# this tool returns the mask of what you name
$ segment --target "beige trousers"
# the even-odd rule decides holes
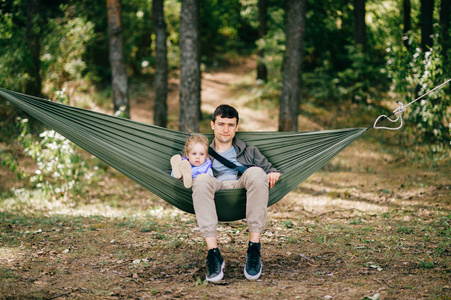
[[[194,208],[200,232],[204,238],[213,237],[217,237],[217,230],[218,220],[214,198],[215,193],[221,189],[246,188],[246,218],[250,232],[262,232],[265,226],[267,215],[267,210],[269,194],[268,185],[268,176],[260,167],[251,167],[245,171],[239,180],[222,182],[207,174],[201,174],[196,177],[193,184],[193,200]]]

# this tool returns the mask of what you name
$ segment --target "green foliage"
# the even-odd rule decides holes
[[[180,63],[180,59],[179,36],[178,34],[179,30],[179,23],[181,7],[181,3],[176,0],[166,0],[164,3],[164,10],[167,29],[168,35],[168,66],[169,70],[178,69]]]
[[[322,66],[325,61],[332,66],[333,70],[342,70],[349,65],[349,60],[347,56],[346,46],[352,44],[353,28],[353,12],[349,2],[345,0],[330,0],[322,1],[308,0],[307,5],[308,9],[306,17],[306,28],[304,46],[304,71],[311,72],[316,68]]]
[[[261,82],[257,82],[257,85],[263,85],[263,88],[256,90],[255,93],[256,98],[266,106],[270,105],[272,106],[275,104],[264,103],[264,100],[268,100],[276,104],[282,87],[282,74],[283,56],[285,49],[285,23],[284,25],[285,12],[283,8],[279,5],[270,5],[268,8],[268,32],[264,37],[255,41],[256,50],[264,50],[264,57],[258,60],[266,65],[268,73],[268,79],[265,83]],[[242,4],[246,6],[241,13],[243,17],[247,19],[249,23],[256,27],[258,26],[258,15],[257,0],[250,0],[246,1],[242,0]]]
[[[24,175],[24,171],[20,169],[20,167],[17,159],[12,153],[8,153],[6,152],[2,149],[0,149],[0,157],[1,165],[4,166],[8,167],[9,170],[17,175],[17,177],[20,181],[22,179]]]
[[[347,99],[351,99],[357,103],[371,103],[371,95],[376,95],[380,92],[381,87],[374,83],[384,82],[386,78],[385,75],[386,72],[384,66],[378,65],[373,61],[374,59],[371,54],[363,52],[360,46],[351,45],[346,47],[348,50],[348,59],[352,62],[350,66],[344,70],[337,73],[337,77],[334,81],[334,85],[337,92],[337,97]]]
[[[293,224],[294,225],[292,220],[286,220],[282,222],[283,226],[286,228],[293,228]]]
[[[361,217],[358,218],[350,221],[351,226],[352,225],[358,225],[362,223],[363,222]]]
[[[2,13],[4,14],[0,14],[0,39],[10,39],[12,36],[12,32],[13,22],[12,13]]]
[[[282,8],[276,7],[271,7],[268,12],[269,21],[268,32],[263,38],[256,41],[257,46],[259,50],[263,50],[265,55],[262,61],[266,66],[268,70],[268,85],[270,88],[279,89],[281,88],[282,76],[283,55],[285,50],[285,36],[284,25],[285,12]]]
[[[16,173],[19,179],[25,178],[29,179],[33,187],[52,195],[63,195],[67,193],[71,193],[76,196],[83,192],[86,186],[91,184],[97,180],[100,172],[98,167],[94,167],[94,171],[91,170],[87,160],[78,153],[78,148],[68,140],[53,130],[49,130],[42,132],[39,136],[39,140],[31,133],[28,119],[19,118],[18,126],[22,129],[18,139],[26,156],[31,157],[36,163],[38,169],[32,174],[27,173],[21,169],[17,160],[14,155],[4,152],[0,152],[0,157],[3,165],[8,167],[14,173]],[[68,102],[68,97],[62,92],[58,93],[60,102]]]
[[[368,50],[385,48],[386,42],[395,43],[400,42],[400,29],[403,28],[403,17],[402,19],[403,7],[398,0],[382,0],[384,1],[376,0],[366,0],[366,20],[368,44],[369,48]],[[418,19],[419,8],[420,6],[418,0],[411,0],[411,14],[412,20]]]
[[[23,92],[28,81],[33,80],[29,72],[34,66],[30,53],[30,49],[27,49],[27,27],[28,21],[26,12],[28,5],[27,1],[23,0],[16,0],[14,1],[4,1],[0,2],[0,49],[3,49],[0,53],[0,68],[2,71],[0,75],[0,86],[5,88]],[[58,3],[40,1],[40,13],[33,18],[37,21],[32,30],[39,35],[44,35],[45,24],[46,20],[59,17],[61,13]]]
[[[95,37],[93,24],[82,17],[71,17],[69,14],[70,10],[66,10],[65,18],[51,19],[48,24],[48,33],[43,40],[43,45],[42,66],[42,70],[46,83],[55,90],[60,90],[69,85],[73,87],[81,85],[81,79],[93,77],[85,71],[87,67],[83,58],[86,51],[86,45]]]
[[[125,118],[129,118],[129,117],[126,111],[126,106],[122,106],[113,114],[117,117]]]
[[[443,58],[440,45],[437,42],[439,37],[435,36],[433,46],[428,52],[424,53],[418,46],[419,37],[412,33],[409,39],[410,48],[406,48],[401,45],[389,45],[387,65],[392,83],[391,90],[404,96],[404,105],[423,95],[445,81],[450,77],[450,64],[446,65]],[[437,91],[412,104],[407,111],[409,121],[415,124],[415,133],[420,140],[433,143],[433,150],[436,152],[442,152],[443,146],[451,144],[450,132],[451,130],[450,92],[449,85]]]
[[[94,173],[90,171],[88,166],[84,159],[77,153],[75,147],[71,142],[52,130],[46,131],[40,134],[41,141],[36,140],[29,132],[28,123],[28,119],[21,119],[22,132],[19,139],[23,146],[26,155],[32,157],[37,164],[38,169],[32,174],[26,174],[33,186],[44,191],[44,192],[56,195],[71,192],[76,195],[83,191],[86,184],[90,184],[95,180]]]
[[[17,116],[17,112],[13,106],[10,102],[1,100],[0,103],[0,141],[4,141],[7,142],[13,136],[17,136],[18,132],[17,128],[15,128],[15,120]]]
[[[0,49],[3,49],[0,53],[0,70],[2,70],[0,76],[0,87],[23,91],[26,83],[30,76],[27,72],[27,67],[30,62],[26,56],[26,51],[25,47],[26,33],[25,27],[21,25],[26,23],[24,14],[20,12],[20,3],[16,2],[10,6],[12,7],[4,7],[0,6]]]
[[[429,268],[434,268],[434,266],[435,266],[433,261],[429,261],[419,260],[419,264],[420,268],[431,269]]]
[[[134,75],[141,75],[145,69],[142,62],[151,60],[151,37],[153,32],[152,15],[152,2],[145,0],[126,0],[122,2],[122,22],[123,28],[124,50],[128,64],[133,71]]]
[[[303,72],[303,81],[308,91],[308,95],[316,99],[331,100],[341,101],[342,100],[351,100],[356,103],[363,104],[369,104],[374,102],[378,102],[377,98],[387,87],[383,84],[386,80],[386,71],[383,60],[378,59],[379,63],[374,62],[376,53],[363,52],[360,46],[350,45],[345,47],[348,51],[347,58],[350,62],[349,66],[342,70],[336,70],[329,60],[325,60],[322,65],[317,67],[312,72]]]
[[[397,229],[398,234],[399,233],[404,234],[413,234],[415,231],[416,230],[412,227],[406,226],[402,226]]]
[[[375,101],[380,92],[386,89],[385,53],[379,48],[362,51],[361,47],[355,45],[350,37],[353,36],[352,15],[352,8],[348,7],[348,1],[329,1],[328,6],[314,1],[308,1],[309,9],[306,16],[306,23],[316,25],[306,27],[304,46],[302,82],[307,95],[318,100],[344,100],[351,99],[355,102],[366,104]],[[269,10],[269,28],[268,33],[264,38],[257,41],[258,49],[264,50],[265,54],[264,62],[268,69],[269,79],[265,86],[267,94],[277,96],[281,88],[283,59],[285,48],[285,11],[283,6],[272,5]],[[377,44],[383,44],[384,40],[373,40],[377,38],[386,38],[386,35],[379,34],[371,39],[371,43]]]
[[[202,0],[199,3],[201,47],[202,61],[208,66],[214,66],[226,63],[226,60],[220,58],[227,53],[237,53],[241,56],[244,54],[250,54],[255,47],[255,42],[257,38],[257,29],[255,21],[255,14],[249,18],[248,10],[255,11],[255,0],[224,0],[220,1]]]

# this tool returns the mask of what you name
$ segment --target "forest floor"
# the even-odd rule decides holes
[[[341,153],[326,166],[269,209],[267,227],[262,236],[263,275],[256,281],[245,280],[243,273],[248,233],[245,221],[219,223],[220,248],[226,263],[224,279],[218,285],[205,282],[205,245],[199,234],[194,216],[178,210],[110,168],[95,187],[91,187],[81,200],[45,197],[37,191],[28,191],[26,182],[16,180],[8,169],[0,167],[0,299],[304,299],[451,299],[451,178],[449,152],[438,158],[407,140],[401,143],[402,131],[395,132],[371,130]],[[202,74],[202,110],[208,115],[218,104],[227,103],[237,107],[240,113],[240,131],[277,130],[277,107],[269,102],[255,100],[255,60],[246,60],[239,64]],[[308,102],[301,105],[300,130],[315,130],[354,126],[359,122],[369,125],[373,122],[351,104],[330,105],[325,109]],[[135,88],[131,114],[134,120],[146,122],[152,119],[152,104],[149,100],[150,89]],[[177,80],[171,80],[169,103],[171,128],[177,128],[178,95]],[[32,161],[22,158],[22,164],[30,170],[34,167]],[[209,132],[208,120],[204,120],[200,131]]]

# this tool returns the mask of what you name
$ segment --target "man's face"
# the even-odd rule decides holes
[[[214,132],[216,140],[221,143],[227,143],[232,141],[238,129],[237,119],[235,118],[226,118],[216,117],[216,118],[215,122],[211,121],[211,127]]]

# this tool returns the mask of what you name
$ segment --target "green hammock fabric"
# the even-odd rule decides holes
[[[183,183],[167,174],[165,170],[170,168],[169,160],[172,155],[182,152],[188,134],[91,111],[70,106],[0,88],[0,95],[35,118],[67,138],[79,146],[174,206],[188,213],[194,213],[191,195],[193,190],[184,188]],[[283,172],[277,184],[270,191],[269,205],[274,204],[314,173],[366,131],[366,128],[349,128],[345,129],[316,131],[310,132],[238,132],[237,136],[248,144],[257,146],[273,165]],[[231,221],[245,218],[246,195],[244,189],[234,189],[217,191],[215,198],[218,216],[220,221]],[[206,136],[212,138],[212,133]]]

